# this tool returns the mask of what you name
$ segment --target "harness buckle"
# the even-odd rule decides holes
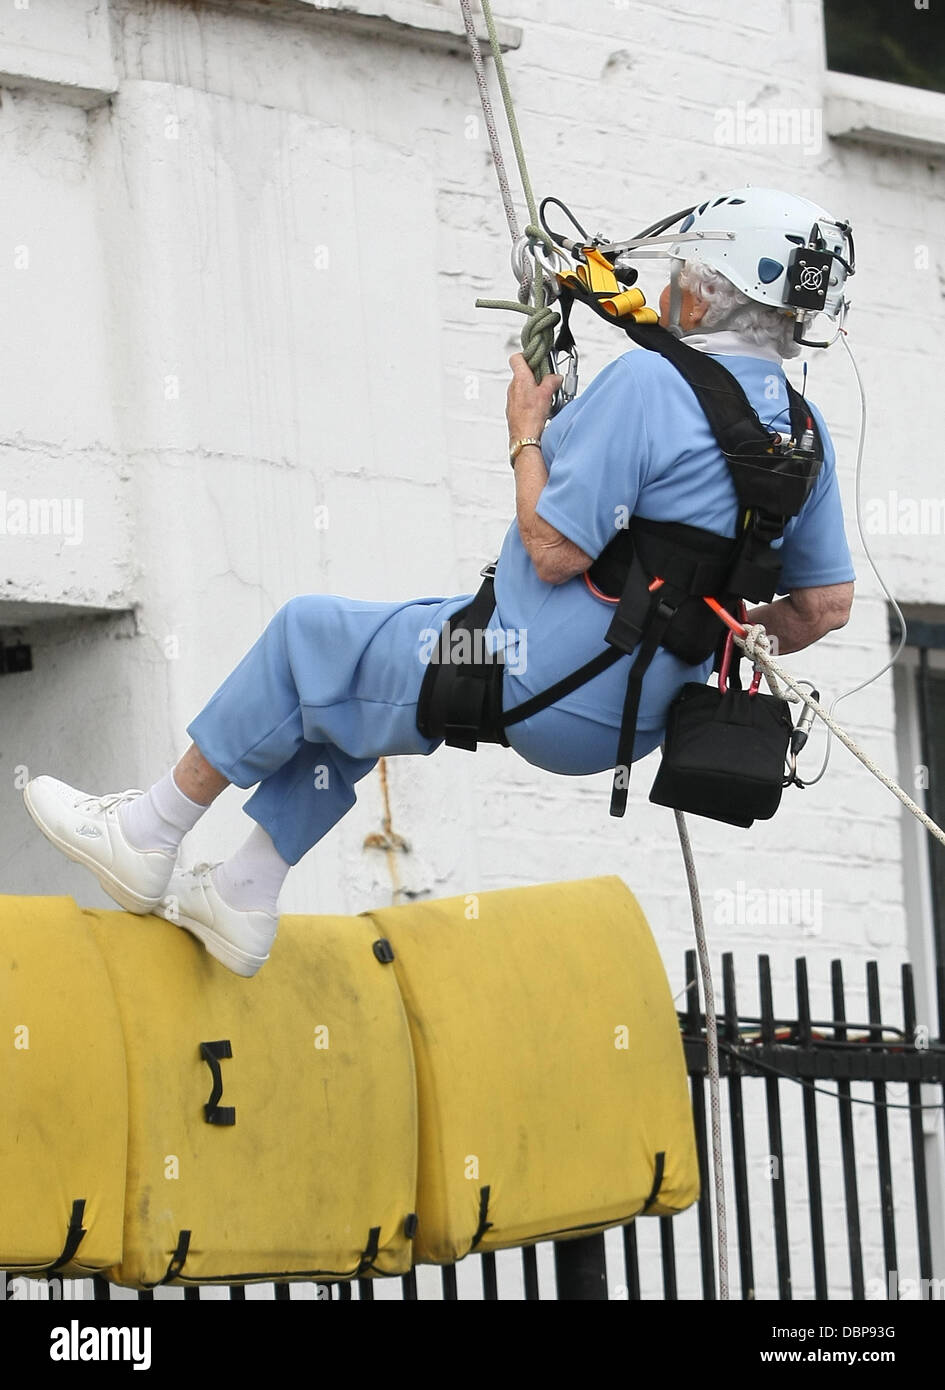
[[[497,562],[490,562],[483,567],[480,571],[480,577],[488,579],[494,579],[496,571]]]

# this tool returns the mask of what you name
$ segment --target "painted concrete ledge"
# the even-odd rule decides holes
[[[824,96],[824,126],[828,134],[836,139],[911,150],[935,156],[945,155],[945,94],[836,72],[827,72]]]
[[[118,91],[120,79],[113,60],[108,22],[110,7],[78,5],[72,0],[50,0],[46,10],[23,10],[19,27],[0,32],[0,88],[54,95],[58,100],[88,109],[105,104]],[[391,40],[429,49],[466,54],[465,29],[457,6],[448,8],[422,0],[208,0],[204,8],[228,11],[238,10],[272,20],[304,20],[372,38]],[[502,51],[519,48],[522,37],[521,28],[505,23],[496,23]],[[477,31],[483,51],[489,53],[484,20],[476,17]],[[161,22],[160,8],[153,15],[156,24]],[[121,0],[125,9],[137,7]]]
[[[34,625],[83,618],[113,617],[123,614],[134,615],[135,609],[127,598],[119,596],[112,602],[106,603],[94,598],[85,603],[68,600],[61,602],[0,597],[0,634],[5,629],[27,629]]]
[[[458,5],[447,7],[422,0],[234,0],[210,0],[218,8],[252,10],[278,17],[296,17],[306,12],[325,23],[369,36],[395,40],[450,52],[467,53],[466,33]],[[502,51],[516,49],[521,45],[522,31],[518,26],[496,21],[496,29]],[[484,53],[490,50],[484,21],[478,14],[475,18],[477,35]]]
[[[65,103],[87,109],[104,105],[118,91],[118,75],[110,66],[92,66],[83,60],[74,60],[70,56],[45,52],[39,53],[0,43],[0,87],[13,91],[48,94]]]

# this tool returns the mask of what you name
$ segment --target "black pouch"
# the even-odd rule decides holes
[[[748,829],[755,819],[770,819],[779,807],[785,779],[785,761],[794,727],[788,702],[780,697],[736,688],[719,688],[688,682],[670,706],[661,762],[649,796],[650,802]]]

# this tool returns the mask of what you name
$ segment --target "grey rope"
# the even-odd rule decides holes
[[[555,328],[561,317],[547,305],[544,276],[537,260],[531,277],[523,258],[525,267],[520,302],[477,298],[476,307],[516,312],[528,316],[520,337],[523,353],[538,382],[547,374],[549,356],[553,348]],[[538,214],[491,7],[490,0],[480,0],[530,220],[525,234],[533,241],[540,240],[553,254],[558,250],[539,224]],[[475,69],[483,115],[491,146],[493,161],[513,243],[519,240],[518,223],[497,131],[484,65],[471,9],[471,0],[460,0],[468,44]]]
[[[460,0],[467,38],[478,84],[484,120],[489,138],[494,166],[512,241],[517,241],[520,236],[517,217],[494,117],[485,69],[471,9],[471,0]]]
[[[729,1300],[727,1221],[722,1150],[719,1055],[716,1012],[713,985],[694,858],[685,817],[681,811],[675,810],[674,815],[686,871],[704,995],[705,1019],[710,1102],[719,1286],[719,1300]]]
[[[785,669],[770,657],[770,640],[762,625],[748,625],[744,639],[734,634],[734,641],[754,663],[761,666],[774,693],[779,695],[778,681],[782,682],[821,719],[830,731],[920,822],[936,840],[945,844],[945,831],[881,768],[857,744],[818,701],[804,691]]]
[[[717,1228],[720,1298],[728,1300],[727,1225],[722,1160],[718,1046],[712,983],[693,857],[685,821],[677,811],[677,826],[686,866],[705,997]],[[536,260],[531,284],[524,280],[521,289],[523,302],[477,299],[477,307],[506,310],[525,314],[529,317],[521,333],[522,351],[538,382],[544,378],[554,341],[554,330],[561,316],[547,305],[541,264]],[[525,235],[533,241],[541,241],[553,255],[558,250],[539,224],[538,215],[491,8],[490,0],[480,0],[530,219]],[[469,47],[476,73],[484,119],[489,135],[495,169],[513,242],[518,240],[518,226],[499,140],[483,62],[471,10],[471,0],[460,0]]]

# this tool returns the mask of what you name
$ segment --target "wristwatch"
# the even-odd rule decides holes
[[[509,453],[511,466],[514,468],[515,462],[519,453],[527,446],[532,445],[541,448],[540,439],[533,437],[517,439],[510,447]]]

